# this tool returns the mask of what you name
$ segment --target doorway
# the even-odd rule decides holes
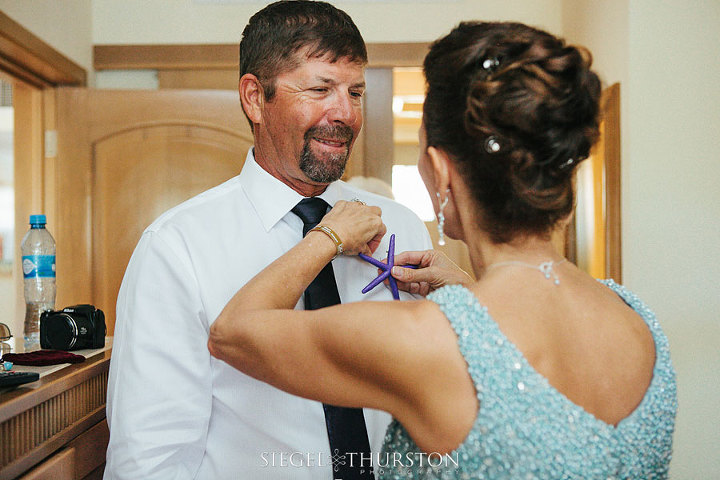
[[[14,167],[14,115],[12,103],[13,84],[8,80],[0,78],[0,305],[4,305],[0,312],[0,322],[9,326],[14,336],[19,332],[14,328],[15,318],[15,284],[13,278],[13,272],[15,244],[15,210]]]
[[[0,260],[0,321],[10,327],[13,339],[22,338],[24,307],[22,276],[20,272],[20,242],[28,226],[29,214],[46,213],[48,220],[48,228],[52,233],[55,227],[54,208],[55,196],[52,167],[48,161],[52,157],[51,144],[46,144],[47,132],[52,133],[56,125],[48,120],[54,117],[54,87],[61,85],[85,86],[86,82],[86,71],[58,52],[5,14],[0,11],[0,36],[3,40],[3,56],[0,68],[0,101],[6,126],[0,134],[3,138],[2,150],[5,156],[0,161],[0,224],[2,240],[2,254]],[[13,155],[9,161],[7,151]],[[7,125],[13,125],[9,133]]]
[[[473,272],[467,247],[463,242],[447,238],[444,246],[438,245],[438,235],[437,222],[430,198],[418,172],[419,142],[418,132],[422,121],[422,109],[425,91],[425,82],[421,67],[394,67],[393,72],[393,149],[392,188],[395,199],[409,208],[424,222],[432,239],[434,248],[442,251],[461,268],[472,276]]]

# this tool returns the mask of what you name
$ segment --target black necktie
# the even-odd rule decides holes
[[[340,407],[323,404],[330,447],[334,479],[351,480],[368,480],[373,479],[370,447],[362,409]],[[328,263],[306,289],[304,300],[306,310],[317,309],[341,303],[335,280],[332,264]],[[303,220],[303,237],[311,229],[318,224],[327,211],[329,205],[321,198],[304,198],[291,211]]]

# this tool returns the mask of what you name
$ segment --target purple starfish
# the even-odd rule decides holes
[[[383,271],[382,273],[365,287],[362,291],[363,294],[367,293],[386,279],[388,279],[393,298],[399,301],[399,293],[396,280],[391,276],[391,270],[394,265],[395,245],[395,233],[390,236],[388,252],[387,263],[384,263],[370,256],[360,253],[358,254],[360,258],[374,265]],[[418,268],[414,265],[403,265],[403,267],[410,268]]]

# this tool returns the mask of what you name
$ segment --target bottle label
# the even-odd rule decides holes
[[[34,278],[38,277],[45,278],[55,278],[56,274],[55,255],[29,255],[22,257],[22,266],[24,278]]]

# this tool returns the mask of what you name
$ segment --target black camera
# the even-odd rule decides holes
[[[42,349],[52,349],[68,351],[82,349],[94,349],[104,347],[106,331],[105,317],[103,311],[91,305],[77,305],[75,306],[67,307],[60,311],[46,311],[41,314],[40,325],[40,341]]]

